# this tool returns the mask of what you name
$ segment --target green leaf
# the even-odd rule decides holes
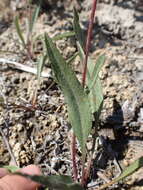
[[[89,84],[89,90],[92,89],[95,84],[97,80],[98,75],[105,61],[105,55],[103,55],[99,56],[99,58],[97,60],[96,64],[95,65],[93,64],[87,64],[90,66],[94,66],[94,67],[93,71],[92,69],[89,70],[92,70],[92,74],[90,71],[91,75],[91,79],[93,79],[89,82],[92,84]]]
[[[80,26],[79,21],[79,17],[77,12],[75,8],[74,9],[74,17],[73,26],[77,40],[78,40],[82,48],[84,48],[85,43],[85,39],[83,31]]]
[[[75,36],[75,32],[65,32],[61,34],[58,34],[52,38],[54,41],[60,40],[66,38]]]
[[[95,113],[95,117],[96,121],[98,120],[102,109],[103,101],[103,97],[102,88],[100,80],[98,76],[100,70],[105,60],[105,56],[101,56],[97,61],[96,65],[89,57],[88,59],[87,68],[88,66],[87,75],[87,86],[89,90],[89,98],[91,106],[92,112],[93,113]],[[78,14],[75,8],[74,11],[74,20],[73,24],[76,37],[78,41],[77,45],[78,47],[79,55],[83,63],[84,57],[85,59],[84,50],[83,52],[85,38],[82,30],[79,23],[79,19]]]
[[[89,99],[90,101],[92,112],[93,113],[95,114],[95,118],[97,122],[98,120],[102,109],[103,101],[103,95],[101,83],[99,78],[97,74],[96,82],[92,88],[90,89],[89,89],[92,81],[92,77],[95,65],[95,63],[89,58],[88,57],[87,72],[87,86],[89,90]],[[77,43],[79,54],[80,57],[83,62],[85,55],[83,50],[80,44],[78,43]]]
[[[23,36],[22,31],[20,27],[19,21],[19,17],[17,15],[15,18],[15,24],[17,33],[22,43],[24,48],[26,47],[26,44]]]
[[[115,182],[117,182],[127,177],[132,174],[140,168],[143,167],[143,157],[140,157],[138,160],[134,161],[131,165],[126,168],[120,176],[115,179]]]
[[[5,169],[10,170],[8,171],[13,173],[20,169],[20,168],[16,166],[12,166],[8,165],[9,166],[3,166],[3,168],[7,168]]]
[[[49,35],[45,35],[45,40],[47,51],[47,53],[51,62],[51,66],[55,74],[55,76],[63,92],[67,104],[69,116],[69,120],[73,128],[75,134],[80,144],[82,153],[86,155],[86,151],[85,145],[92,126],[92,117],[89,100],[88,97],[83,88],[76,77],[75,73],[74,73],[69,64],[67,64],[52,41],[48,36]]]
[[[55,35],[52,39],[55,41],[60,40],[66,38],[75,36],[75,32],[63,32],[65,33]],[[41,34],[37,36],[36,37],[34,40],[43,40],[44,38],[43,34]]]
[[[67,63],[70,64],[74,61],[78,54],[78,52],[77,52],[67,60]]]
[[[40,59],[37,64],[37,73],[38,81],[40,81],[41,73],[44,65],[47,58],[47,55],[42,55],[40,58]]]
[[[49,176],[44,176],[30,175],[18,173],[15,174],[17,174],[30,179],[33,181],[37,182],[49,188],[56,190],[83,190],[83,189],[80,184],[73,183],[72,178],[69,176],[62,175],[56,176],[57,175]]]
[[[36,7],[32,15],[31,21],[29,23],[29,32],[32,33],[34,25],[38,17],[40,10],[40,5]]]
[[[94,88],[91,89],[89,93],[89,97],[91,105],[92,110],[92,114],[93,113],[95,114],[95,118],[96,122],[100,119],[99,118],[103,105],[103,94],[102,89],[101,82],[99,78],[100,77],[98,77],[96,82]]]
[[[135,172],[142,167],[143,167],[143,157],[141,157],[135,161],[123,171],[123,173],[118,177],[110,182],[103,185],[98,189],[101,190],[105,189],[110,186],[129,176]]]
[[[95,64],[89,57],[88,62],[88,69],[90,74],[90,78],[88,77],[87,77],[89,93],[90,103],[91,101],[92,112],[95,113],[95,118],[97,122],[99,119],[100,114],[103,106],[103,95],[101,82],[98,75],[99,75],[99,71],[101,70],[101,66],[102,67],[105,60],[105,56],[103,55],[101,55],[97,60],[97,61]]]

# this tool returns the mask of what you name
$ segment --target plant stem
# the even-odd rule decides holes
[[[92,160],[92,156],[91,159],[90,157],[87,165],[87,167],[88,168],[84,169],[84,174],[82,182],[82,184],[84,187],[87,183],[88,178],[90,173],[90,169],[93,161]]]
[[[93,4],[92,6],[91,13],[89,21],[87,36],[86,40],[85,51],[84,67],[83,75],[82,78],[82,82],[84,88],[86,80],[87,66],[87,62],[90,48],[91,44],[91,40],[93,27],[95,14],[96,8],[97,0],[93,0]]]
[[[82,83],[83,87],[85,87],[86,79],[87,69],[87,65],[89,53],[90,48],[91,44],[92,33],[94,21],[95,14],[97,2],[97,0],[93,0],[93,4],[91,10],[91,15],[90,15],[88,28],[86,41],[85,48],[85,58],[83,63],[84,67],[84,69],[82,77]],[[86,170],[85,165],[85,160],[82,164],[82,176],[81,183],[83,187],[87,184],[87,180],[90,172],[90,167],[92,162],[90,159],[90,162],[89,162]]]
[[[86,186],[85,179],[86,170],[85,167],[85,158],[87,154],[85,152],[84,154],[86,155],[83,155],[82,160],[82,174],[81,183],[84,188]]]
[[[74,180],[77,181],[78,175],[77,169],[76,158],[76,137],[74,133],[73,133],[72,137],[71,150],[72,157],[73,171]]]

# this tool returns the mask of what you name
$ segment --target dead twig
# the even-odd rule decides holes
[[[8,64],[9,66],[14,68],[17,69],[27,72],[31,73],[36,75],[37,73],[37,68],[35,68],[21,64],[22,63],[18,63],[14,61],[9,60],[2,58],[0,58],[0,64]],[[49,70],[41,72],[41,77],[43,77],[47,78],[51,77],[50,72],[51,71],[49,68]]]

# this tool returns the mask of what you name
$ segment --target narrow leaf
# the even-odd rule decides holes
[[[97,80],[98,75],[105,61],[105,55],[103,55],[99,56],[99,58],[97,60],[93,70],[92,71],[91,80],[92,78],[91,83],[90,85],[89,83],[89,90],[92,89]],[[90,65],[92,64],[87,64]]]
[[[78,54],[78,52],[77,52],[67,60],[67,63],[70,64],[74,61]]]
[[[87,74],[87,86],[89,90],[89,98],[91,106],[92,112],[93,114],[94,112],[96,121],[98,121],[102,108],[103,102],[103,95],[101,83],[99,78],[97,75],[96,82],[92,88],[90,90],[90,88],[92,81],[92,77],[94,69],[96,63],[95,63],[89,58],[88,57],[88,62],[87,67],[88,65]],[[79,55],[82,61],[83,60],[84,60],[85,55],[81,46],[78,42],[77,44],[79,53]]]
[[[19,17],[17,15],[15,18],[15,24],[17,33],[25,49],[26,44],[23,36],[22,31],[20,27],[19,21]]]
[[[98,77],[96,82],[94,88],[90,90],[89,94],[89,98],[91,103],[92,113],[96,114],[95,115],[95,117],[96,123],[99,119],[99,118],[103,105],[103,94],[102,89],[101,82],[99,78],[100,77]]]
[[[76,37],[80,44],[83,49],[85,43],[85,39],[83,31],[80,26],[79,21],[79,17],[77,12],[75,8],[74,9],[74,18],[73,25]]]
[[[58,34],[52,38],[54,41],[60,40],[66,38],[75,36],[75,32],[65,32],[61,34]]]
[[[129,176],[142,167],[143,167],[143,157],[140,157],[138,160],[134,161],[131,165],[126,168],[120,176],[110,182],[103,185],[98,189],[101,190],[105,189],[110,186]]]
[[[49,176],[44,176],[30,175],[18,173],[15,174],[20,175],[22,176],[30,179],[45,186],[46,187],[56,190],[83,190],[83,189],[79,184],[73,183],[72,178],[69,176],[62,175],[56,176],[57,175]]]
[[[88,58],[88,62],[87,66],[88,68],[87,73],[87,77],[88,81],[87,84],[89,91],[89,96],[92,112],[93,113],[95,113],[96,120],[99,119],[99,115],[100,115],[103,103],[103,96],[101,84],[100,80],[98,76],[100,70],[105,60],[105,56],[101,56],[97,61],[96,65],[90,58]],[[82,63],[85,58],[84,51],[83,52],[85,38],[82,30],[79,23],[79,17],[77,12],[75,8],[74,11],[74,20],[73,25],[77,40],[80,42],[78,43],[77,43],[79,54],[80,57],[82,61]]]
[[[98,76],[100,70],[105,60],[104,59],[106,58],[101,57],[99,58],[96,64],[89,58],[88,57],[88,62],[87,66],[88,68],[87,73],[87,77],[88,81],[87,84],[89,91],[89,96],[92,112],[93,113],[95,113],[96,120],[98,120],[100,115],[103,103],[103,96],[101,84],[100,80]],[[84,37],[83,32],[81,28],[79,23],[79,19],[78,14],[76,10],[74,10],[74,22],[73,24],[77,39],[78,39],[79,43],[77,43],[78,48],[80,57],[82,61],[82,63],[85,58],[84,52],[83,50],[85,38]]]
[[[140,157],[139,159],[135,161],[129,166],[125,169],[121,175],[114,180],[116,182],[117,182],[127,177],[132,174],[140,168],[143,167],[143,157]]]
[[[101,55],[97,60],[97,61],[95,64],[89,57],[88,62],[88,69],[90,73],[90,77],[91,78],[87,77],[89,93],[90,103],[91,101],[92,112],[95,113],[95,118],[98,123],[99,118],[103,105],[103,94],[101,82],[99,78],[99,73],[101,69],[101,68],[103,65],[105,60],[105,56],[103,55]]]
[[[52,41],[48,36],[49,35],[45,35],[45,40],[47,51],[47,53],[51,62],[51,66],[55,74],[57,80],[63,92],[68,107],[69,119],[72,126],[75,134],[80,144],[82,153],[85,154],[85,145],[92,126],[92,117],[89,100],[87,94],[85,93],[83,88],[76,77],[75,73],[74,73],[69,64],[67,64]]]
[[[42,55],[40,58],[40,59],[37,64],[37,75],[39,81],[40,79],[42,70],[44,65],[47,58],[47,55]]]
[[[75,32],[74,31],[72,32],[63,32],[65,33],[55,35],[52,39],[54,41],[60,40],[66,38],[72,37],[75,36]],[[34,38],[35,42],[37,40],[43,40],[44,38],[45,37],[41,34],[39,35]]]
[[[30,33],[32,33],[34,25],[38,17],[40,10],[40,5],[36,7],[32,15],[31,21],[29,23],[29,29]]]

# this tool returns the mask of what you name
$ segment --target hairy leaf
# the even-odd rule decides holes
[[[88,97],[80,83],[76,77],[75,73],[74,73],[69,64],[67,64],[52,41],[48,36],[49,35],[45,35],[45,41],[47,49],[47,53],[51,62],[51,66],[55,74],[55,76],[63,92],[68,107],[69,119],[74,131],[75,135],[76,135],[81,147],[82,154],[86,154],[85,149],[85,145],[92,126],[92,117],[89,100]]]

